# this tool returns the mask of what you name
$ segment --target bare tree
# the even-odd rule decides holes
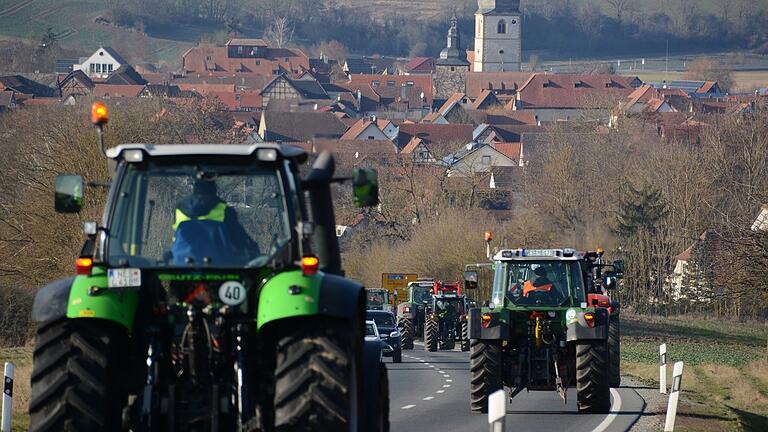
[[[606,0],[606,3],[612,7],[615,11],[617,21],[622,21],[622,16],[631,5],[634,4],[634,0]]]
[[[294,29],[286,17],[279,17],[274,20],[266,30],[264,36],[275,48],[285,48],[291,43],[294,33]]]

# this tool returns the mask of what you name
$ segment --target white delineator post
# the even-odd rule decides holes
[[[501,389],[489,395],[488,410],[488,421],[490,425],[490,432],[503,432],[505,428],[506,407],[507,399],[506,392],[502,389]]]
[[[674,364],[673,375],[673,380],[672,387],[669,398],[664,431],[667,432],[673,432],[674,430],[675,420],[678,406],[681,387],[681,383],[683,370],[683,362],[677,362]]]
[[[13,389],[14,366],[11,362],[6,362],[4,368],[3,392],[2,409],[2,414],[0,422],[0,431],[5,432],[11,432],[12,403]]]
[[[667,361],[666,357],[667,353],[667,348],[666,344],[661,344],[659,350],[659,359],[660,375],[659,386],[661,394],[667,394],[667,369],[666,365]]]

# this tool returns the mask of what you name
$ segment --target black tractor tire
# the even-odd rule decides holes
[[[468,321],[464,320],[465,321],[461,321],[461,338],[460,347],[462,352],[466,352],[470,350],[470,345],[469,332]]]
[[[608,347],[610,363],[610,372],[609,385],[613,388],[617,388],[621,386],[621,365],[620,342],[620,320],[618,315],[610,317],[608,341]]]
[[[126,383],[121,378],[126,375],[123,361],[127,356],[127,332],[115,323],[97,319],[60,319],[41,324],[38,328],[33,357],[33,368],[31,376],[30,430],[35,432],[80,430],[97,431],[116,431],[122,428],[122,411],[127,399]]]
[[[321,323],[310,320],[297,325],[285,326],[284,334],[278,336],[275,355],[275,391],[274,400],[275,430],[279,432],[318,430],[349,431],[355,415],[355,410],[359,376],[355,344],[354,329],[346,322],[326,320]]]
[[[576,345],[576,384],[578,409],[580,413],[607,414],[610,410],[611,405],[609,379],[609,361],[607,341],[602,340],[589,342]]]
[[[439,334],[438,322],[435,320],[429,319],[425,322],[424,331],[424,342],[425,350],[429,352],[436,352],[438,349],[438,344]]]
[[[408,318],[401,318],[398,322],[398,329],[401,334],[401,341],[402,349],[414,349],[414,326],[413,321]]]
[[[393,363],[401,363],[402,361],[402,348],[399,348],[393,352]]]
[[[389,413],[389,405],[390,405],[388,376],[386,366],[382,363],[379,368],[379,395],[378,399],[379,403],[379,408],[378,412],[379,416],[377,424],[377,428],[375,432],[390,432]]]
[[[488,412],[489,395],[502,388],[502,357],[501,342],[497,340],[472,340],[470,344],[470,374],[471,378],[470,387],[470,407],[473,412],[486,413]]]

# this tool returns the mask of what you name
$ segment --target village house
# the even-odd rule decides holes
[[[190,49],[182,55],[182,76],[208,76],[212,77],[235,74],[250,75],[275,76],[282,74],[298,74],[310,69],[309,57],[297,48],[273,48],[268,46],[267,42],[261,39],[247,39],[236,38],[228,40],[224,46],[220,46],[209,44],[202,44]]]
[[[124,65],[128,65],[128,62],[112,48],[102,46],[90,56],[86,58],[81,58],[78,64],[73,65],[73,71],[82,71],[88,75],[91,79],[106,79],[114,72]]]
[[[305,142],[317,138],[339,139],[348,130],[347,126],[332,113],[326,112],[281,112],[268,110],[263,112],[259,124],[258,135],[265,141],[290,143],[297,142]]]
[[[615,108],[642,84],[639,78],[617,75],[555,74],[537,74],[532,75],[530,79],[518,89],[513,109],[518,110],[533,110],[540,122],[566,121],[577,117],[609,120],[609,110]]]

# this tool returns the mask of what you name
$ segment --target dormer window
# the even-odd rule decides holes
[[[502,19],[502,20],[499,21],[497,25],[497,33],[500,34],[506,34],[507,30],[507,28],[506,21]]]
[[[237,49],[237,53],[240,55],[244,54],[243,53],[243,46],[238,46]]]
[[[381,82],[377,80],[373,80],[375,81],[372,81],[371,85],[373,86],[371,87],[379,87],[380,83]]]
[[[543,88],[550,88],[554,87],[554,83],[550,80],[548,80],[543,83]]]
[[[574,83],[574,87],[577,88],[584,88],[588,86],[584,83],[585,82],[579,80]]]

